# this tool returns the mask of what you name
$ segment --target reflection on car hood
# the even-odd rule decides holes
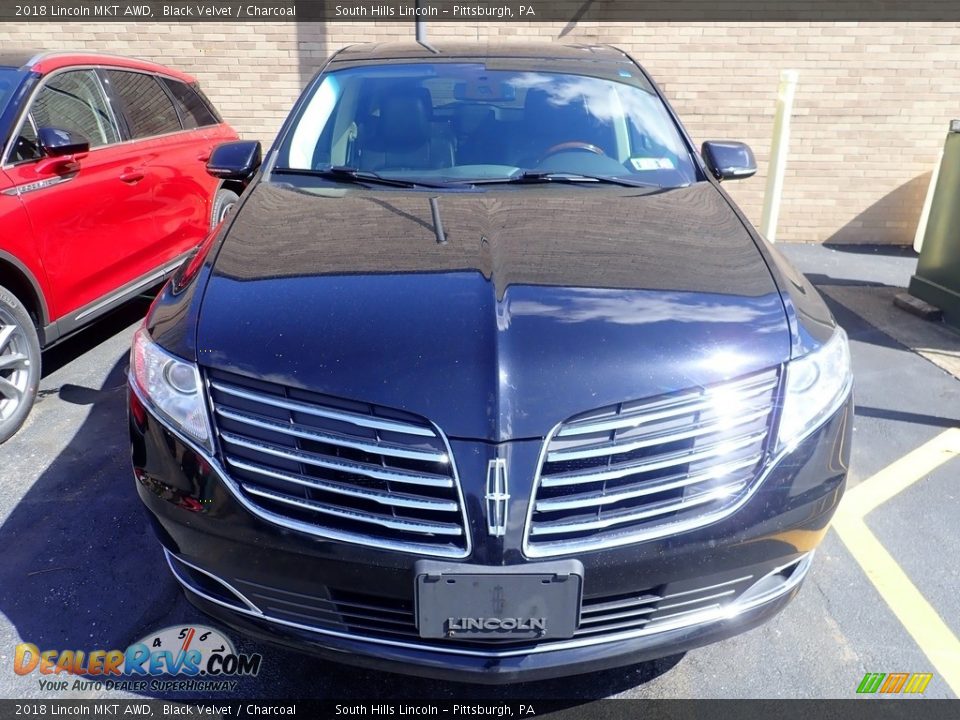
[[[719,192],[708,182],[662,192],[628,189],[548,187],[505,188],[486,193],[353,192],[318,195],[264,182],[255,188],[241,209],[218,256],[203,300],[198,333],[198,354],[201,364],[346,398],[404,409],[427,417],[452,436],[498,441],[543,435],[566,417],[600,406],[714,382],[781,363],[789,357],[789,337],[782,300],[753,241]],[[436,232],[429,198],[435,197],[444,237]]]

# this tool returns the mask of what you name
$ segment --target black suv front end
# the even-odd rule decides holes
[[[584,570],[579,630],[573,637],[548,641],[471,640],[420,638],[416,623],[415,601],[418,555],[323,540],[262,519],[242,502],[222,465],[151,415],[132,390],[132,432],[138,487],[173,573],[195,606],[246,634],[338,660],[394,671],[472,682],[514,682],[603,669],[667,656],[738,634],[770,619],[795,596],[843,491],[852,411],[848,402],[791,453],[768,467],[760,490],[725,520],[663,540],[577,554]],[[530,573],[551,573],[555,561],[536,559],[521,564]],[[477,547],[464,562],[466,572],[476,571],[478,559],[491,555],[489,547]],[[466,494],[467,506],[479,510],[486,502],[483,491]],[[481,521],[470,526],[479,538],[489,537]],[[510,493],[530,492],[529,484],[517,484]],[[499,566],[479,563],[495,575]],[[514,525],[508,535],[517,537],[522,530]]]
[[[632,60],[614,52],[587,73],[575,50],[560,58],[507,55],[485,71],[483,59],[460,55],[444,61],[408,48],[391,60],[350,54],[330,64],[309,87],[235,212],[162,292],[134,341],[130,379],[130,427],[136,484],[174,576],[196,606],[244,633],[335,660],[447,679],[495,683],[577,674],[664,657],[742,632],[771,618],[795,596],[843,493],[850,451],[852,397],[847,338],[812,287],[752,231],[678,128],[668,137],[664,103],[646,141],[632,140],[638,119],[624,118],[626,132],[605,134],[597,104],[629,80],[622,104],[644,111],[663,100]],[[572,96],[593,116],[569,143],[522,133],[526,116],[552,118]],[[483,123],[520,133],[509,165],[442,160],[470,154]],[[362,108],[345,145],[336,140],[343,106]],[[528,140],[543,141],[536,170],[520,173]],[[363,163],[421,164],[417,172],[364,169]],[[408,80],[426,67],[419,84],[396,94],[396,72]],[[330,153],[357,160],[358,167],[329,167]],[[330,116],[330,133],[303,124]],[[557,133],[579,121],[568,112]],[[631,152],[618,174],[610,163]]]

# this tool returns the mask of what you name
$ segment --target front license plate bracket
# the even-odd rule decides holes
[[[421,637],[469,640],[538,640],[571,638],[578,627],[582,594],[583,566],[577,559],[515,566],[482,566],[419,561],[415,569],[415,593],[418,630]]]

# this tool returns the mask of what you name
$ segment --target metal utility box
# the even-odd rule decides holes
[[[931,204],[928,221],[916,272],[909,284],[910,294],[939,308],[946,323],[960,329],[960,120],[953,120],[946,138],[943,156]]]

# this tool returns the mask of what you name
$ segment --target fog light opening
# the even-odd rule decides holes
[[[813,558],[813,551],[810,552],[775,569],[750,586],[730,609],[735,613],[742,610],[744,606],[755,605],[772,598],[783,594],[791,587],[799,583],[808,570]]]
[[[185,588],[207,600],[241,611],[252,611],[259,614],[260,610],[244,596],[227,582],[208,572],[180,558],[165,550],[169,566],[174,576]]]

